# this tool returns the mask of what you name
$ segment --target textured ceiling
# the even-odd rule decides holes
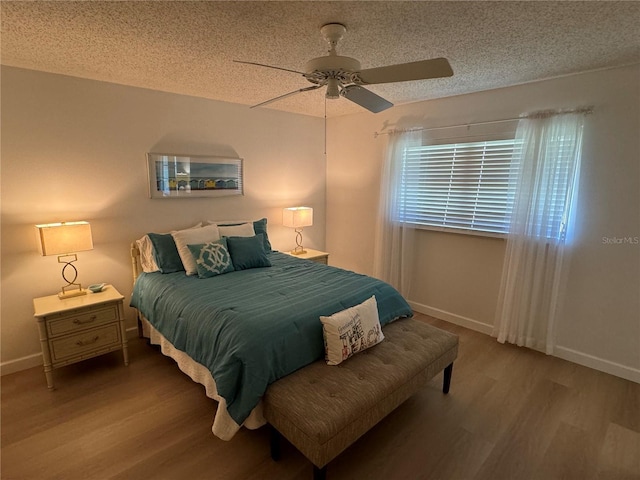
[[[338,48],[340,54],[358,58],[364,69],[443,56],[449,59],[455,74],[450,78],[371,86],[367,88],[396,104],[467,93],[585,71],[640,62],[640,2],[570,1],[491,2],[473,1],[406,2],[360,1],[353,2],[147,1],[22,2],[2,0],[1,64],[250,105],[311,85],[298,74],[236,63],[232,60],[252,61],[302,71],[307,60],[326,54],[327,47],[318,30],[324,23],[342,22],[349,30]],[[323,89],[304,93],[270,104],[268,108],[319,116],[324,116]],[[327,100],[328,116],[365,111],[346,99]]]

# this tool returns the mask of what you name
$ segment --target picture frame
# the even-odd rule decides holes
[[[243,180],[243,159],[230,157],[175,154],[149,152],[147,156],[148,180],[148,190],[150,198],[183,198],[214,197],[234,195],[244,195]]]

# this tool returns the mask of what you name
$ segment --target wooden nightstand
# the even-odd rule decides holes
[[[112,285],[107,285],[101,293],[90,293],[82,296],[62,299],[55,295],[33,299],[35,315],[38,322],[41,346],[44,360],[44,370],[49,390],[54,388],[52,369],[57,368],[116,350],[123,349],[124,365],[128,365],[128,348],[124,321],[123,296]]]
[[[305,259],[313,261],[319,263],[327,265],[328,261],[329,253],[315,250],[307,248],[305,248],[306,253],[298,255],[294,255],[289,251],[282,252],[297,258]]]

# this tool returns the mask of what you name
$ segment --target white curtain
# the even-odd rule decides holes
[[[389,283],[397,289],[403,296],[408,297],[411,283],[415,231],[413,227],[405,222],[405,204],[402,189],[405,159],[404,153],[406,147],[420,145],[422,138],[422,131],[391,132],[388,137],[387,151],[381,174],[381,186],[376,231],[374,261],[374,276]]]
[[[566,244],[570,233],[577,193],[584,113],[559,113],[536,114],[519,122],[516,137],[522,144],[522,152],[513,159],[511,180],[515,190],[514,204],[507,244],[493,335],[502,343],[507,342],[543,351],[548,354],[553,353],[555,337],[554,327],[561,299],[570,245]]]

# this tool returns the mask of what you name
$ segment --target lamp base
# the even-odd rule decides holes
[[[293,255],[300,255],[305,254],[307,253],[302,244],[302,228],[297,228],[295,229],[296,235],[296,245],[295,249],[290,252]]]
[[[63,299],[75,297],[85,295],[87,294],[86,290],[83,290],[80,284],[73,284],[62,287],[62,291],[58,293],[58,298]],[[66,289],[71,286],[77,286],[77,289],[68,290]]]

